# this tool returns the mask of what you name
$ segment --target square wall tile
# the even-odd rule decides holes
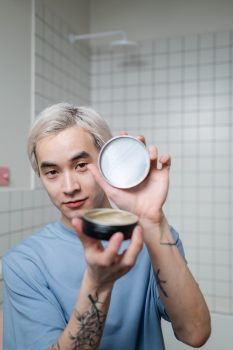
[[[7,191],[0,190],[0,213],[4,212],[8,212],[10,209],[10,193]]]

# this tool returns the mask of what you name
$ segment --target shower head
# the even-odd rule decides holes
[[[76,41],[83,40],[87,40],[101,38],[113,36],[121,36],[121,39],[117,40],[114,41],[110,43],[110,48],[115,51],[119,51],[120,49],[124,51],[128,50],[129,49],[135,49],[138,45],[138,43],[133,41],[128,40],[125,32],[121,31],[112,31],[108,32],[104,32],[92,33],[83,34],[79,35],[69,34],[68,38],[70,42],[71,43],[75,43]]]
[[[137,42],[126,39],[122,39],[120,40],[116,40],[111,42],[110,44],[110,48],[115,52],[135,51],[138,47],[138,43]]]

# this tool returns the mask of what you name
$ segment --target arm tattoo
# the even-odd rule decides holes
[[[167,282],[162,280],[159,278],[160,269],[158,269],[158,270],[155,277],[156,277],[156,281],[158,286],[165,297],[168,297],[168,295],[162,285],[162,283],[164,284]]]
[[[91,306],[89,310],[81,314],[75,309],[75,316],[77,321],[78,327],[77,333],[73,334],[69,333],[70,340],[72,341],[72,350],[80,349],[85,350],[94,350],[98,348],[99,342],[103,331],[106,315],[98,308],[98,304],[102,304],[98,299],[98,294],[96,293],[94,297],[89,293],[88,297],[91,302]]]

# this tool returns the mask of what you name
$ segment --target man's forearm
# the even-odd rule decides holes
[[[54,344],[48,350],[93,350],[97,350],[101,339],[109,306],[112,288],[110,287],[103,289],[97,288],[91,284],[89,280],[84,275],[84,277],[79,296],[76,303],[74,311],[69,322],[63,332]]]
[[[176,247],[176,243],[171,233],[165,217],[163,217],[160,223],[151,226],[146,222],[144,225],[144,237],[151,259],[155,271],[156,281],[160,296],[166,310],[171,320],[175,332],[178,338],[184,342],[194,346],[198,345],[198,342],[204,342],[208,337],[210,330],[210,323],[209,312],[201,292],[198,286],[186,264],[186,263]]]

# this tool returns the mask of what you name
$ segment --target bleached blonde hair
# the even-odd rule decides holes
[[[76,126],[83,128],[91,134],[95,145],[99,151],[105,142],[106,143],[112,136],[109,126],[106,122],[96,111],[89,107],[76,106],[66,103],[57,103],[43,110],[39,115],[31,129],[29,134],[27,147],[29,159],[35,172],[39,175],[39,170],[37,162],[36,151],[37,142],[42,139],[50,135],[54,135],[68,128]]]

